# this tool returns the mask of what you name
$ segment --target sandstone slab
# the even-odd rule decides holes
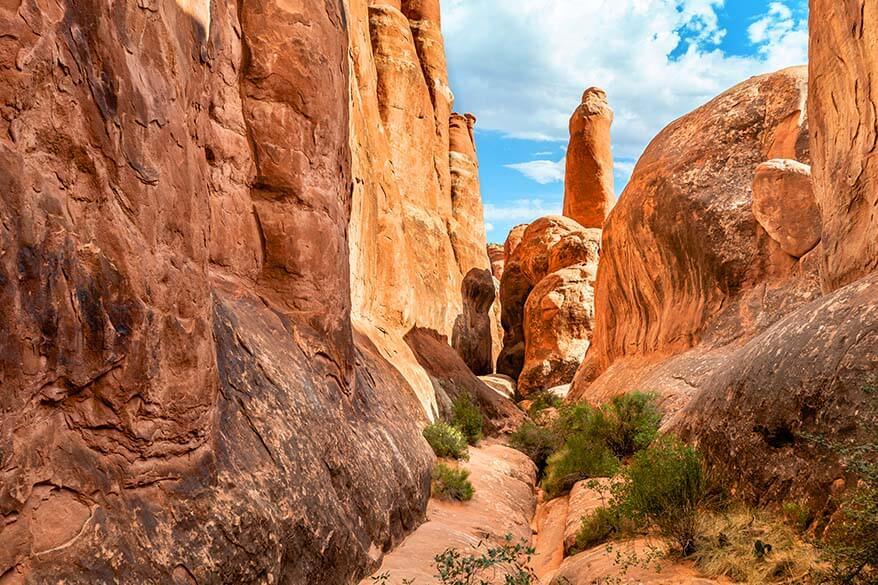
[[[758,222],[779,245],[783,251],[797,258],[805,255],[817,245],[821,237],[821,219],[813,191],[810,167],[796,161],[780,159],[773,159],[757,166],[753,186],[753,213]]]

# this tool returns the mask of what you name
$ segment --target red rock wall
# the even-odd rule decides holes
[[[762,329],[813,291],[807,287],[795,293],[787,284],[799,271],[796,260],[786,255],[756,222],[751,210],[752,184],[757,165],[770,158],[784,157],[809,162],[807,149],[797,137],[805,133],[803,115],[806,93],[805,68],[795,68],[747,80],[665,128],[648,146],[605,226],[596,293],[596,328],[589,352],[577,376],[577,392],[581,397],[589,383],[620,358],[671,355],[705,342],[717,345]]]
[[[429,450],[419,435],[420,406],[401,375],[351,325],[347,223],[352,202],[347,14],[339,3],[270,0],[108,3],[95,1],[51,3],[28,0],[0,5],[0,227],[0,296],[0,486],[0,580],[13,583],[173,582],[178,583],[353,582],[422,518],[428,492]]]
[[[816,196],[823,219],[823,245],[821,275],[824,290],[831,291],[854,281],[878,268],[878,165],[875,155],[878,150],[878,116],[874,104],[878,95],[878,6],[866,0],[811,0],[809,66],[811,77],[809,100],[810,133],[814,162],[812,169]]]
[[[437,1],[349,0],[352,65],[352,130],[354,189],[350,240],[353,306],[356,322],[414,386],[427,412],[438,412],[434,387],[404,337],[415,328],[430,329],[451,342],[454,325],[465,315],[462,281],[471,270],[491,268],[485,247],[485,233],[478,181],[478,165],[472,133],[473,118],[451,114],[452,96],[448,86]],[[464,345],[490,344],[491,340],[473,340]]]

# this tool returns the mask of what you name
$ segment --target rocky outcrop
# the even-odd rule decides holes
[[[452,222],[449,231],[458,266],[462,274],[467,275],[473,269],[481,270],[490,269],[490,261],[487,256],[487,248],[484,219],[484,214],[480,190],[478,164],[474,139],[475,117],[470,114],[463,115],[452,114],[450,121],[450,151]]]
[[[347,38],[341,6],[252,0],[240,5],[199,2],[110,5],[98,2],[66,3],[42,11],[29,4],[0,9],[3,123],[10,140],[0,143],[2,242],[2,372],[4,391],[0,437],[0,512],[7,519],[0,531],[0,574],[13,581],[83,583],[100,581],[248,583],[299,582],[306,578],[341,583],[358,576],[422,518],[431,455],[418,433],[419,408],[402,377],[351,327],[346,225],[350,207]]]
[[[520,452],[499,444],[490,444],[470,449],[470,460],[461,464],[470,471],[470,479],[475,489],[473,500],[466,502],[450,502],[435,498],[431,499],[427,511],[428,521],[419,527],[401,546],[385,557],[381,566],[372,577],[388,573],[387,585],[403,585],[413,579],[415,583],[430,583],[436,580],[435,557],[453,547],[462,555],[483,554],[487,546],[496,546],[504,541],[507,534],[512,536],[515,543],[531,541],[530,521],[535,509],[534,489],[537,473],[532,462]],[[371,585],[374,581],[367,577],[360,585]]]
[[[458,233],[461,245],[452,244],[453,205],[448,93],[436,2],[313,3],[249,0],[239,4],[164,0],[116,5],[90,1],[47,6],[25,3],[0,7],[0,146],[0,299],[0,378],[4,389],[0,413],[0,579],[5,582],[346,583],[360,578],[424,518],[432,456],[418,428],[437,412],[433,377],[402,338],[417,322],[448,335],[461,312],[465,253],[488,269],[483,227],[471,240],[462,236],[481,220],[478,213]],[[496,414],[515,409],[482,384]],[[457,359],[445,338],[434,354]]]
[[[489,271],[473,268],[465,277],[462,285],[463,313],[457,320],[453,331],[452,346],[475,375],[487,375],[492,373],[494,369],[493,359],[494,353],[491,316],[490,311],[497,295],[494,278]]]
[[[516,378],[520,395],[525,396],[534,392],[570,382],[587,349],[593,325],[593,288],[600,246],[600,230],[588,230],[569,218],[558,216],[548,216],[537,220],[525,229],[519,242],[508,257],[500,289],[504,343],[498,363],[498,372]]]
[[[438,411],[432,383],[403,339],[414,328],[427,328],[450,340],[454,337],[456,324],[464,317],[463,279],[472,269],[489,269],[478,182],[477,163],[472,135],[473,117],[451,115],[452,96],[448,88],[437,1],[407,2],[348,0],[352,70],[352,133],[354,189],[350,229],[352,308],[355,323],[368,334],[383,355],[399,369],[414,388],[426,412]],[[467,340],[468,345],[497,344],[493,339]]]
[[[878,63],[875,58],[876,37],[878,18],[866,0],[835,2],[831,0],[815,0],[810,7],[810,40],[809,65],[812,81],[809,92],[808,114],[811,119],[811,146],[814,158],[813,173],[815,195],[822,214],[823,230],[821,260],[821,278],[825,291],[834,290],[878,269],[878,166],[875,155],[878,132],[878,114],[874,105],[878,91]]]
[[[874,350],[878,341],[878,274],[874,274],[800,308],[740,348],[736,348],[698,382],[699,394],[668,424],[702,447],[720,474],[743,495],[757,501],[807,499],[816,511],[825,502],[832,484],[847,477],[831,449],[824,448],[807,436],[826,437],[845,445],[861,444],[878,424],[877,413],[865,406],[878,369],[878,357]]]
[[[499,244],[488,244],[487,249],[488,254],[491,265],[491,270],[494,277],[499,281],[502,277],[506,257],[505,254],[504,246]]]
[[[807,132],[803,116],[807,80],[804,68],[794,68],[750,79],[668,126],[649,145],[606,224],[596,295],[597,323],[589,354],[577,374],[573,397],[595,396],[629,390],[601,385],[588,390],[597,377],[624,358],[640,363],[627,369],[629,374],[645,362],[658,361],[694,347],[716,347],[754,335],[817,294],[808,257],[798,261],[783,252],[758,224],[752,212],[752,185],[757,166],[771,157],[810,162],[807,148],[793,135]]]
[[[454,400],[464,395],[469,395],[478,405],[484,417],[484,429],[487,435],[497,435],[514,431],[523,423],[526,417],[510,400],[474,374],[457,353],[449,350],[448,342],[446,338],[429,329],[415,328],[405,335],[405,343],[430,381],[437,404],[436,410],[430,414],[435,418],[450,419]]]
[[[603,89],[592,87],[583,92],[582,102],[573,114],[569,122],[570,140],[566,155],[565,191],[564,195],[563,214],[588,228],[601,228],[615,201],[613,161],[610,132],[614,116]]]
[[[594,284],[596,276],[597,257],[591,263],[581,263],[553,272],[540,281],[529,295],[524,308],[525,358],[524,366],[518,380],[518,389],[522,396],[571,382],[588,348],[594,322]]]
[[[752,191],[752,210],[755,218],[772,239],[778,243],[783,251],[796,258],[802,257],[817,245],[821,236],[821,218],[813,193],[810,167],[796,161],[780,159],[773,159],[757,166]]]

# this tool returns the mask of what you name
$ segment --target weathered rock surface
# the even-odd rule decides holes
[[[450,349],[446,338],[429,329],[415,328],[405,335],[405,341],[422,369],[427,375],[432,386],[437,405],[435,411],[431,413],[435,417],[447,419],[451,416],[453,400],[466,393],[477,402],[485,418],[485,432],[491,435],[513,432],[525,421],[525,414],[508,399],[473,374],[458,354]]]
[[[721,581],[699,577],[695,569],[688,565],[674,563],[667,560],[661,560],[646,565],[637,565],[626,568],[623,560],[630,555],[637,555],[640,559],[647,556],[656,543],[645,540],[638,540],[612,544],[614,553],[608,554],[606,544],[565,559],[560,568],[545,579],[549,585],[592,585],[596,583],[614,582],[633,583],[648,585],[715,585]],[[617,552],[621,554],[622,562],[616,562]]]
[[[531,542],[530,520],[535,510],[534,488],[536,479],[536,471],[532,462],[520,452],[500,444],[490,444],[470,449],[470,460],[461,464],[471,472],[470,479],[476,491],[470,502],[449,502],[434,498],[430,500],[427,511],[428,520],[409,536],[401,546],[386,556],[376,575],[389,572],[388,585],[402,585],[405,579],[415,579],[417,583],[430,583],[435,581],[434,557],[449,548],[456,548],[463,554],[469,554],[481,543],[489,547],[502,542],[506,534],[511,534],[516,541]],[[364,579],[360,585],[371,585],[371,579]]]
[[[571,382],[588,348],[594,322],[594,283],[596,276],[597,258],[591,263],[577,264],[554,272],[542,279],[528,296],[524,311],[525,349],[525,363],[518,381],[519,392],[523,396]]]
[[[536,391],[570,382],[587,349],[593,325],[593,287],[600,249],[600,230],[584,228],[573,220],[560,216],[546,216],[528,225],[507,261],[500,289],[504,343],[498,363],[498,372],[517,378],[519,392],[523,397]]]
[[[609,497],[607,490],[609,486],[609,480],[599,478],[593,490],[591,480],[582,481],[575,484],[570,493],[548,501],[542,501],[543,493],[541,492],[533,522],[534,534],[534,546],[536,552],[532,566],[537,576],[546,582],[558,570],[573,547],[583,518],[608,503]]]
[[[239,4],[163,0],[119,5],[89,1],[48,5],[30,2],[0,5],[0,243],[0,328],[0,511],[0,577],[4,582],[345,583],[358,579],[424,518],[432,456],[418,429],[427,420],[421,405],[435,404],[434,380],[402,338],[417,322],[448,335],[463,306],[464,255],[488,269],[483,226],[470,241],[465,232],[481,222],[479,212],[458,225],[459,246],[452,245],[451,97],[445,82],[437,2],[327,3],[250,0]],[[515,408],[488,389],[497,412]],[[447,342],[433,353],[457,358]]]
[[[488,259],[483,207],[481,199],[478,164],[474,138],[475,117],[470,114],[463,115],[452,114],[450,121],[450,161],[451,183],[452,221],[449,231],[457,263],[462,274],[468,275],[472,269],[490,270],[490,260]]]
[[[463,279],[472,269],[489,269],[472,131],[473,117],[451,115],[452,96],[448,86],[437,1],[401,2],[349,0],[349,28],[352,63],[352,135],[354,188],[350,232],[353,319],[370,335],[381,353],[403,373],[428,412],[438,411],[432,383],[403,339],[414,328],[427,328],[451,340],[455,335],[455,327],[464,317]],[[494,338],[466,341],[470,345],[491,344],[492,354],[500,351]]]
[[[490,375],[494,369],[494,344],[492,322],[490,312],[496,297],[495,280],[489,270],[472,268],[462,282],[463,312],[456,321],[452,339],[452,346],[475,375]]]
[[[868,0],[849,0],[842,2],[815,0],[810,7],[810,36],[809,67],[811,78],[808,113],[811,120],[811,147],[814,159],[813,172],[815,195],[822,214],[823,228],[821,274],[824,290],[829,291],[854,281],[878,268],[878,162],[875,157],[878,132],[878,115],[873,104],[878,93],[878,61],[875,56],[878,45],[878,14]]]
[[[573,114],[569,122],[570,140],[566,155],[565,191],[564,195],[563,214],[588,228],[601,228],[615,201],[613,160],[610,131],[614,116],[603,89],[592,87],[583,92],[582,102]]]
[[[252,0],[241,5],[203,2],[111,5],[96,2],[0,7],[0,96],[6,140],[0,141],[2,241],[2,401],[0,481],[0,573],[12,581],[86,583],[101,581],[248,583],[352,580],[377,560],[371,555],[396,543],[422,519],[431,460],[418,431],[419,408],[403,379],[351,326],[346,226],[350,207],[347,38],[341,5]]]
[[[807,499],[817,506],[826,501],[832,481],[845,477],[832,452],[803,437],[803,433],[828,437],[844,444],[854,444],[878,423],[863,407],[869,386],[874,383],[878,365],[878,274],[874,274],[800,308],[723,359],[700,383],[698,396],[669,422],[671,426],[698,443],[728,480],[745,495],[755,500]]]
[[[757,165],[753,186],[753,199],[752,208],[754,216],[771,238],[778,242],[782,250],[794,257],[799,258],[813,249],[820,242],[821,232],[821,219],[813,191],[810,167],[796,161],[781,159],[774,159]]]
[[[487,247],[488,256],[491,264],[491,270],[494,277],[499,281],[502,277],[506,257],[505,254],[504,246],[499,244],[488,244]]]
[[[667,127],[653,140],[638,163],[630,181],[605,224],[601,263],[596,286],[596,327],[590,350],[578,373],[573,396],[584,397],[592,381],[622,358],[659,360],[701,344],[716,347],[759,332],[816,294],[814,279],[808,274],[811,263],[790,258],[759,226],[751,211],[753,179],[757,166],[771,156],[809,162],[807,148],[790,137],[794,126],[800,135],[807,130],[803,117],[807,82],[804,68],[793,68],[747,80]]]

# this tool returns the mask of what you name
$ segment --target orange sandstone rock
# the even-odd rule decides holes
[[[703,343],[717,345],[758,332],[815,294],[812,280],[799,278],[799,264],[781,251],[779,245],[760,229],[752,211],[752,185],[757,166],[766,160],[778,129],[789,135],[789,120],[799,120],[806,93],[806,68],[793,68],[747,80],[668,126],[652,141],[638,163],[630,181],[604,227],[601,263],[596,286],[596,328],[589,353],[578,374],[573,396],[585,397],[589,384],[619,359],[672,355]]]
[[[753,185],[753,214],[759,223],[780,246],[783,251],[797,258],[803,256],[817,245],[821,236],[821,220],[813,192],[810,167],[796,161],[781,159],[774,159],[761,164],[757,167]]]
[[[593,326],[593,285],[598,261],[600,230],[586,229],[571,219],[560,216],[548,216],[537,220],[526,228],[508,261],[501,283],[501,307],[504,332],[504,345],[498,363],[498,372],[517,378],[521,395],[570,382],[587,349]]]
[[[570,138],[566,159],[565,188],[563,214],[588,228],[601,228],[615,201],[613,164],[610,131],[614,116],[603,89],[591,87],[584,92],[581,103],[571,117],[569,126]]]
[[[875,156],[878,133],[878,116],[874,104],[878,88],[878,61],[875,57],[878,46],[878,15],[873,4],[866,0],[815,0],[811,5],[809,66],[811,77],[808,110],[809,115],[815,197],[821,210],[823,224],[821,274],[824,290],[829,291],[854,281],[878,268],[878,161]]]

